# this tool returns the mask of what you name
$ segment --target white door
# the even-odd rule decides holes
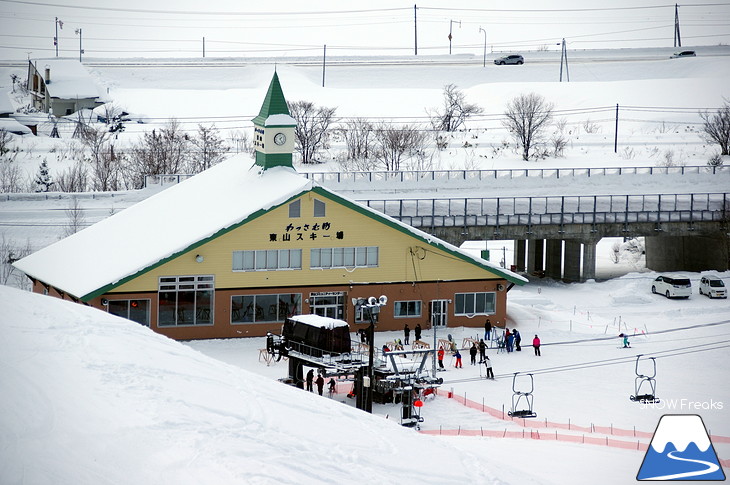
[[[431,322],[432,326],[437,327],[443,327],[447,326],[448,304],[448,300],[432,300],[430,303],[430,308]]]

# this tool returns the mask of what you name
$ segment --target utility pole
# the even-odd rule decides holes
[[[675,17],[674,40],[674,47],[681,47],[680,25],[678,11],[678,4],[675,4]]]
[[[461,26],[461,21],[458,21],[450,20],[450,31],[448,36],[449,42],[449,55],[451,55],[452,51],[452,29],[453,23],[458,23],[460,28]]]
[[[486,31],[481,27],[480,26],[479,31],[484,33],[484,41],[483,60],[483,67],[486,67]]]
[[[617,142],[618,134],[619,114],[619,105],[617,102],[616,107],[615,128],[614,148],[614,152],[617,153]]]
[[[322,87],[325,87],[325,79],[326,59],[326,44],[324,45],[323,56],[322,76]]]
[[[59,54],[58,49],[58,31],[60,26],[61,30],[63,26],[63,22],[56,17],[55,18],[55,34],[54,39],[55,53],[57,58]]]
[[[418,5],[414,4],[414,55],[417,56],[417,6]]]
[[[562,82],[563,66],[563,61],[565,64],[565,68],[566,72],[567,82],[569,82],[568,57],[567,59],[567,47],[565,39],[563,37],[562,42],[561,58],[560,75],[560,82]]]
[[[79,35],[79,62],[82,62],[82,55],[84,52],[82,46],[82,30],[83,29],[79,28],[75,30],[75,33]]]
[[[202,40],[202,57],[205,58],[205,37],[203,37]]]

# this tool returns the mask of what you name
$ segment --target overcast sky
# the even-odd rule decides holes
[[[419,55],[449,54],[449,32],[452,53],[481,54],[486,40],[488,51],[524,51],[542,49],[559,49],[558,43],[565,37],[569,49],[588,49],[610,47],[672,47],[674,40],[674,2],[618,0],[604,2],[569,0],[478,1],[458,0],[449,2],[385,1],[349,2],[320,0],[307,2],[284,0],[261,2],[218,0],[203,2],[190,0],[128,1],[93,0],[61,1],[0,0],[0,59],[56,57],[53,39],[58,24],[59,57],[79,57],[79,39],[87,57],[202,57],[204,37],[206,57],[232,57],[265,56],[273,57],[320,56],[326,43],[328,55],[413,55],[417,47]],[[730,2],[689,0],[679,5],[680,33],[683,46],[730,44]],[[414,3],[418,7],[414,21]]]

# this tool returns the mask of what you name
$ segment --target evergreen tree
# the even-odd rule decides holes
[[[39,167],[38,172],[34,180],[35,187],[35,192],[39,193],[42,192],[48,192],[54,184],[52,180],[50,175],[49,170],[46,159],[43,159]]]

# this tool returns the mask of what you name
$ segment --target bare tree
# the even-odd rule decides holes
[[[296,120],[297,124],[295,131],[295,149],[301,154],[303,164],[316,163],[316,156],[319,151],[326,148],[329,136],[329,128],[334,119],[336,108],[318,107],[312,103],[307,101],[298,101],[287,104],[292,117]]]
[[[111,136],[110,132],[104,129],[98,129],[86,124],[83,130],[80,130],[80,139],[83,144],[90,152],[92,172],[92,189],[98,191],[105,191],[118,190],[120,185],[121,163],[114,150],[114,145],[109,142]]]
[[[18,152],[10,149],[10,145],[11,136],[7,132],[0,130],[0,193],[5,193],[22,192],[24,189],[23,176],[23,172],[19,165],[15,160],[17,156]]]
[[[56,184],[61,191],[66,192],[83,192],[87,190],[88,186],[88,169],[83,161],[77,161],[74,165],[56,176]]]
[[[720,145],[721,155],[730,155],[730,103],[726,99],[724,105],[714,113],[706,112],[700,112],[700,116],[704,122],[702,127],[706,141]]]
[[[510,132],[520,148],[522,148],[522,157],[526,162],[530,157],[530,151],[540,140],[544,130],[549,124],[552,118],[553,103],[547,103],[543,96],[535,93],[520,95],[509,103],[504,114],[506,118],[502,123]]]
[[[366,160],[372,156],[372,147],[374,135],[374,128],[373,124],[363,118],[353,118],[348,120],[336,130],[343,139],[347,148],[347,160]]]
[[[0,234],[0,235],[0,284],[11,286],[23,289],[27,289],[28,283],[23,274],[16,269],[12,264],[16,261],[32,253],[29,240],[24,247],[18,246],[13,239],[6,238],[5,233]]]
[[[129,164],[126,168],[127,177],[133,178],[131,184],[137,188],[143,188],[145,175],[176,174],[184,170],[190,137],[183,133],[177,121],[172,118],[166,126],[158,130],[154,129],[150,132],[144,133],[141,141],[132,148],[129,159]]]
[[[375,135],[375,158],[384,166],[385,170],[392,171],[398,171],[404,161],[408,160],[417,155],[423,148],[426,136],[418,127],[410,125],[397,126],[384,123],[381,123],[376,130]]]
[[[67,237],[79,231],[84,228],[86,219],[78,198],[73,197],[70,202],[68,207],[65,212],[67,217],[67,224],[64,229],[62,237]]]
[[[194,155],[190,157],[190,173],[198,173],[209,168],[223,160],[225,154],[228,150],[228,148],[220,137],[218,131],[214,125],[207,127],[199,123],[197,136],[191,139],[191,143],[195,148]]]
[[[453,84],[446,84],[443,90],[443,104],[441,109],[427,110],[430,116],[432,125],[435,130],[440,131],[453,132],[460,128],[470,116],[480,114],[484,111],[479,105],[467,102],[465,94]]]

